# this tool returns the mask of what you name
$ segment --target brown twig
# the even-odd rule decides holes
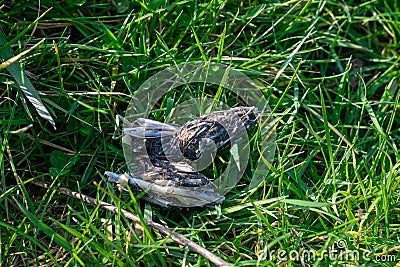
[[[218,266],[231,266],[225,261],[196,243],[173,231],[158,223],[148,220],[144,219],[144,222],[150,227],[157,230],[166,235],[171,237],[175,241],[184,246],[188,247],[197,253],[203,256]],[[56,191],[63,194],[85,201],[87,203],[95,205],[99,205],[103,208],[112,212],[117,213],[120,211],[125,217],[137,223],[141,223],[140,218],[136,215],[123,209],[118,209],[117,207],[106,202],[96,200],[96,199],[80,193],[75,192],[66,188],[59,187]],[[50,188],[49,184],[44,183],[39,181],[32,181],[32,183],[38,186],[45,188]]]

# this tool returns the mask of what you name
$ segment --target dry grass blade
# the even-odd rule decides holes
[[[16,62],[21,58],[32,51],[33,50],[45,41],[45,38],[42,39],[42,40],[37,43],[29,49],[25,51],[24,51],[17,55],[13,57],[12,57],[0,64],[0,69],[7,68],[12,64]]]

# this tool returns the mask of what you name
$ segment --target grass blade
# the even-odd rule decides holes
[[[9,73],[10,72],[21,89],[27,98],[32,104],[35,108],[39,115],[40,116],[48,121],[52,124],[55,130],[55,123],[48,110],[42,102],[40,97],[38,93],[24,72],[21,68],[18,62],[15,62],[8,66]],[[8,60],[12,58],[12,51],[10,47],[5,47],[0,53],[0,57],[5,60]],[[5,37],[4,33],[0,27],[0,45],[3,45],[7,43],[6,37]]]

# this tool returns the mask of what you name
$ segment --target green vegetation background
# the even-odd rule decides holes
[[[18,61],[55,121],[56,129],[38,114],[16,83],[10,69],[2,68],[0,74],[0,261],[3,266],[57,265],[64,266],[210,266],[209,261],[157,232],[132,223],[124,217],[28,183],[33,179],[52,183],[56,187],[65,187],[109,202],[167,226],[184,235],[235,266],[344,266],[394,266],[400,258],[400,160],[399,145],[400,9],[398,1],[176,1],[82,0],[44,1],[11,1],[0,3],[0,22],[6,40],[0,47],[1,51],[11,48],[15,56],[45,38],[44,42]],[[188,61],[210,61],[230,64],[266,85],[264,89],[277,119],[277,149],[273,164],[262,185],[251,194],[246,191],[246,176],[219,208],[163,209],[133,198],[125,198],[102,176],[105,170],[122,171],[124,163],[119,130],[115,130],[115,114],[124,114],[132,94],[147,78],[168,66]],[[177,105],[183,94],[198,96],[199,88],[193,86],[169,95],[153,115],[162,121],[167,104]],[[361,253],[367,252],[368,257],[335,257],[323,252],[329,248]],[[290,250],[294,254],[314,250],[320,257],[314,260],[283,257]],[[232,102],[233,96],[224,91],[219,100]],[[212,89],[199,92],[214,98]]]

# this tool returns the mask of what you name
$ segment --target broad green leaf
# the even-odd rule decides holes
[[[8,66],[9,71],[27,98],[33,105],[40,116],[50,122],[55,129],[55,123],[49,112],[45,106],[44,106],[38,93],[24,72],[21,68],[18,62],[16,62]],[[11,49],[8,45],[0,51],[0,56],[4,61],[12,58],[13,54]],[[5,45],[7,41],[4,33],[0,26],[0,46]]]
[[[68,157],[65,153],[58,150],[53,150],[55,151],[51,152],[50,159],[50,161],[53,167],[60,168],[60,169],[65,167],[67,165],[68,161]]]

